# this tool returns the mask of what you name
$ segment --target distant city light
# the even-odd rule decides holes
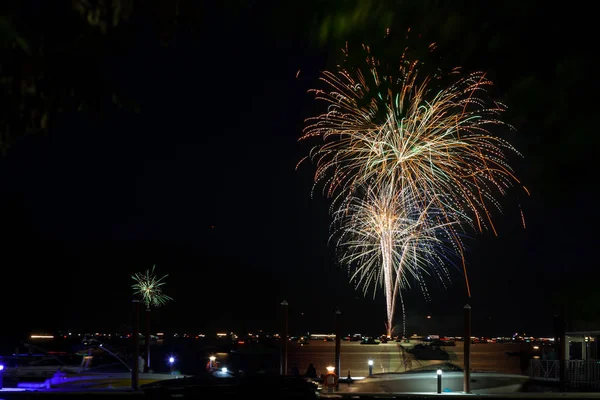
[[[170,357],[169,359],[169,363],[173,364],[175,360],[174,357]]]

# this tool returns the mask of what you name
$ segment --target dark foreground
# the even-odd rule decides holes
[[[429,399],[435,397],[455,398],[464,397],[463,393],[377,393],[351,393],[340,391],[329,391],[317,382],[313,382],[302,377],[288,376],[252,376],[225,378],[216,378],[209,375],[205,376],[171,380],[145,385],[138,391],[109,389],[84,390],[76,389],[70,391],[61,389],[38,391],[0,391],[0,400],[17,400],[42,399],[46,400],[63,399],[122,399],[126,398],[156,400],[179,398],[180,399],[294,399],[298,400],[327,399]],[[508,394],[470,394],[468,398],[495,398],[499,399],[540,398],[600,398],[600,393],[574,393],[542,392],[532,393],[520,392]],[[340,380],[340,385],[348,384]]]

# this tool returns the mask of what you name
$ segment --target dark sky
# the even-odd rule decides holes
[[[346,272],[335,264],[327,244],[329,220],[326,200],[310,197],[312,171],[308,163],[297,172],[294,167],[307,150],[297,142],[305,118],[320,110],[305,91],[316,84],[317,72],[329,63],[325,50],[315,50],[297,36],[273,33],[258,12],[244,11],[225,30],[209,25],[193,34],[180,32],[166,48],[139,34],[140,45],[125,54],[106,59],[106,75],[141,104],[141,113],[115,111],[98,120],[75,114],[62,115],[46,135],[22,138],[0,161],[0,191],[3,274],[0,295],[13,331],[61,328],[104,330],[116,329],[129,323],[131,274],[156,265],[160,273],[168,273],[166,292],[176,300],[156,313],[156,327],[165,330],[276,329],[280,301],[289,301],[291,330],[332,331],[334,306],[341,307],[347,331],[383,333],[385,317],[383,295],[364,297],[348,283]],[[468,270],[473,297],[468,300],[461,271],[451,270],[452,286],[446,289],[430,280],[431,304],[415,288],[405,294],[409,331],[436,330],[443,334],[460,333],[462,305],[472,303],[475,334],[502,335],[517,331],[551,334],[554,296],[562,287],[596,277],[596,180],[597,135],[592,93],[597,78],[589,60],[591,38],[578,28],[578,21],[554,11],[542,17],[529,12],[508,21],[482,10],[489,23],[481,35],[491,38],[498,34],[511,44],[495,49],[480,46],[468,60],[469,67],[486,69],[497,83],[497,91],[509,105],[511,122],[520,129],[510,139],[525,155],[513,164],[532,194],[528,199],[515,192],[501,200],[506,213],[498,216],[499,238],[487,233],[469,239]],[[522,229],[518,203],[523,207],[528,229]],[[530,77],[529,86],[518,88]]]

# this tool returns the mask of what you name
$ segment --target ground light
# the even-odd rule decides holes
[[[172,355],[170,358],[169,356],[168,362],[169,360],[170,369],[170,373],[173,374],[174,370],[174,365],[175,359]]]
[[[324,383],[327,388],[328,393],[332,393],[334,388],[337,384],[337,378],[334,372],[336,367],[332,366],[327,366],[326,368],[328,372],[325,376],[325,378]]]

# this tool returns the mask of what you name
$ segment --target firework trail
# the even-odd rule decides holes
[[[132,275],[132,278],[136,283],[132,285],[135,295],[140,295],[146,307],[154,306],[157,307],[161,306],[174,299],[163,293],[162,286],[165,284],[164,279],[169,275],[165,275],[159,278],[155,273],[155,266],[153,266],[151,270],[146,270],[145,272]]]
[[[409,287],[412,280],[418,282],[428,298],[426,287],[423,283],[423,275],[433,273],[443,282],[449,275],[446,265],[453,253],[452,247],[448,247],[448,227],[455,222],[447,222],[433,206],[434,202],[425,207],[421,206],[420,199],[412,197],[413,193],[407,188],[401,189],[392,182],[367,188],[364,195],[351,198],[333,214],[331,241],[335,243],[340,263],[347,266],[351,272],[351,280],[358,286],[362,286],[365,295],[374,286],[373,296],[379,286],[383,287],[386,300],[387,326],[388,336],[391,336],[397,294],[404,288]]]
[[[449,74],[453,83],[441,87],[437,84],[447,78],[439,75],[421,77],[419,70],[421,63],[402,58],[398,67],[392,70],[384,66],[371,55],[368,48],[364,47],[366,54],[366,68],[342,68],[337,73],[325,71],[321,78],[327,90],[312,90],[317,100],[324,101],[328,106],[326,112],[308,119],[300,140],[320,139],[319,144],[312,148],[306,159],[312,160],[316,166],[314,178],[315,187],[321,183],[325,195],[333,199],[332,210],[367,186],[373,187],[392,181],[421,209],[432,206],[439,211],[448,224],[448,232],[453,239],[453,246],[463,261],[463,268],[469,296],[470,292],[464,259],[464,248],[457,230],[465,224],[477,231],[491,229],[496,235],[491,209],[501,210],[496,194],[504,195],[507,188],[519,183],[507,160],[507,153],[520,154],[507,141],[492,134],[495,128],[513,129],[498,118],[506,107],[486,98],[486,91],[492,84],[481,71],[462,76],[457,68]]]

